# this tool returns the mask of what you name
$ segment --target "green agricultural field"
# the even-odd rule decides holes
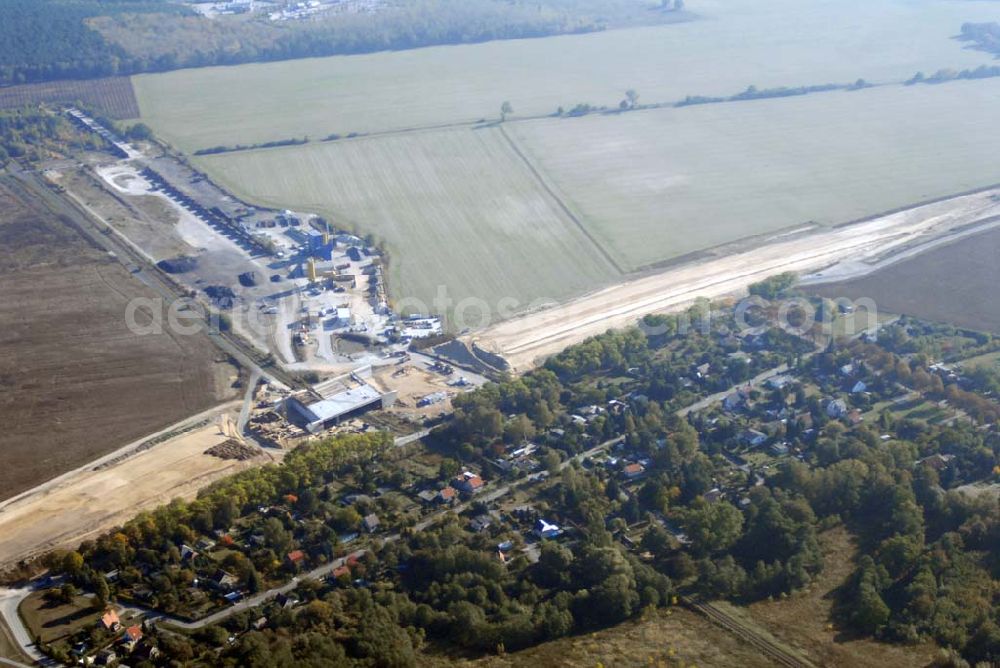
[[[687,23],[579,35],[251,65],[197,69],[133,77],[144,121],[179,149],[188,152],[219,145],[252,144],[303,136],[318,140],[333,133],[370,132],[473,121],[497,116],[501,101],[511,100],[517,115],[544,115],[582,102],[615,107],[628,87],[638,90],[642,103],[672,102],[690,95],[729,95],[754,85],[760,88],[851,82],[861,77],[874,82],[900,81],[919,71],[972,67],[991,61],[988,55],[966,49],[953,38],[964,21],[1000,20],[998,3],[935,0],[691,0],[686,5],[703,18]]]
[[[736,240],[815,222],[827,224],[846,222],[934,198],[1000,183],[1000,130],[1000,79],[927,86],[889,86],[852,92],[833,92],[799,97],[647,111],[620,115],[531,121],[507,125],[523,151],[595,237],[625,269],[635,269]]]
[[[994,128],[1000,113],[1000,79],[929,86],[893,86],[781,99],[634,112],[629,114],[516,122],[479,130],[466,128],[398,134],[289,148],[234,153],[198,158],[198,164],[228,188],[258,204],[321,212],[337,223],[384,239],[390,251],[390,288],[395,298],[416,297],[428,304],[443,284],[454,299],[481,297],[493,305],[504,296],[526,303],[538,297],[560,299],[595,289],[626,272],[749,237],[776,232],[810,222],[837,224],[914,203],[1000,182],[1000,134]]]
[[[479,297],[495,309],[502,298],[514,298],[524,305],[536,298],[559,299],[616,279],[620,274],[531,174],[497,128],[477,130],[462,129],[353,140],[292,148],[203,157],[197,162],[226,187],[260,204],[322,212],[336,223],[384,239],[390,253],[390,286],[394,299],[417,298],[429,306],[443,284],[454,301]]]
[[[943,0],[690,0],[701,19],[688,23],[582,35],[185,71],[134,78],[143,119],[161,136],[189,154],[203,148],[309,137],[307,146],[197,157],[197,164],[240,196],[260,204],[326,214],[341,225],[382,238],[390,253],[389,286],[396,301],[413,296],[428,305],[444,284],[451,298],[514,299],[523,305],[537,298],[566,299],[617,280],[624,274],[736,241],[784,231],[810,222],[833,224],[999,182],[1000,79],[905,87],[897,83],[918,71],[974,67],[992,60],[952,39],[964,21],[1000,20],[1000,4]],[[675,101],[690,95],[730,95],[746,88],[850,82],[860,78],[887,85],[857,91],[570,118],[548,117],[557,108],[584,102],[615,107],[627,88],[638,89],[641,103]],[[495,118],[504,99],[513,102],[515,117],[501,127],[474,123],[481,118]],[[354,132],[371,136],[321,143],[322,138]]]

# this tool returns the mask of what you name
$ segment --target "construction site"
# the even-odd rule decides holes
[[[207,308],[223,316],[236,334],[292,373],[338,374],[376,362],[387,353],[408,348],[410,341],[443,335],[442,322],[436,317],[403,318],[393,313],[387,293],[382,253],[372,243],[316,215],[285,210],[269,210],[253,207],[227,193],[183,160],[150,143],[135,146],[120,139],[76,108],[65,111],[78,125],[102,136],[115,159],[91,157],[81,164],[49,166],[44,172],[49,181],[83,206],[117,236]]]
[[[34,383],[17,381],[17,368],[4,369],[4,382],[14,382],[21,406],[9,428],[11,465],[4,487],[10,498],[0,503],[0,529],[13,538],[0,549],[0,571],[12,568],[53,547],[68,546],[172,498],[190,498],[209,482],[242,468],[280,460],[289,448],[340,431],[393,430],[399,437],[417,433],[449,407],[451,398],[487,381],[481,375],[460,376],[450,365],[408,350],[412,340],[442,335],[442,322],[430,316],[399,317],[391,311],[385,289],[382,253],[370,243],[313,214],[255,209],[228,194],[181,160],[152,143],[129,144],[78,109],[64,111],[81,130],[101,136],[106,150],[51,157],[35,171],[6,176],[0,195],[9,199],[3,230],[9,251],[1,258],[12,290],[6,319],[16,330],[47,314],[71,313],[79,345],[98,346],[107,353],[96,361],[67,360],[55,328],[51,350],[33,338],[32,363]],[[37,411],[51,415],[52,405],[27,400],[48,364],[60,369],[65,386],[55,400],[67,405],[51,428],[59,448],[37,448],[24,430],[37,430]],[[129,299],[144,298],[140,323],[155,322],[169,310],[197,312],[205,325],[193,333],[173,330],[166,320],[159,336],[125,331],[124,315]],[[27,227],[46,232],[45,248],[16,239]],[[93,330],[98,339],[84,342],[81,336]],[[114,372],[122,369],[131,382],[123,382]]]

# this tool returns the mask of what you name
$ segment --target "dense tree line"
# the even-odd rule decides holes
[[[922,72],[918,72],[904,83],[907,85],[924,84],[937,84],[960,80],[973,80],[1000,77],[1000,66],[993,66],[981,65],[973,69],[954,70],[950,68],[943,68],[930,75],[926,75]]]
[[[0,166],[11,159],[34,159],[45,155],[48,146],[57,151],[65,150],[66,146],[87,149],[100,149],[103,142],[95,135],[78,131],[63,117],[37,109],[26,108],[20,110],[0,111]]]
[[[982,23],[966,23],[962,25],[959,39],[973,43],[974,47],[987,52],[1000,55],[1000,23],[996,22],[986,22]]]
[[[134,63],[123,48],[109,43],[85,22],[91,17],[125,12],[136,14],[153,12],[160,16],[164,13],[181,14],[187,11],[180,5],[174,5],[158,0],[3,0],[3,19],[0,23],[0,85],[54,79],[100,77],[137,71]]]
[[[548,0],[537,3],[500,3],[489,0],[422,0],[415,2],[386,4],[373,13],[326,13],[307,21],[269,21],[265,16],[204,18],[181,3],[168,0],[4,0],[4,20],[0,25],[0,85],[57,79],[85,78],[196,67],[414,48],[428,45],[467,43],[595,31],[622,25],[676,20],[676,11],[642,11],[635,3],[619,0],[613,2]]]

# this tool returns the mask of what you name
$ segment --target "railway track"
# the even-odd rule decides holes
[[[681,602],[691,610],[705,617],[710,621],[728,632],[759,650],[778,665],[784,666],[788,668],[815,668],[814,665],[790,653],[739,620],[719,610],[709,603],[705,603],[684,597]]]

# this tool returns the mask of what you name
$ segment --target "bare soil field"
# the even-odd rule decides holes
[[[119,263],[91,245],[73,228],[73,221],[56,215],[20,183],[7,178],[0,182],[0,351],[0,415],[5,423],[0,442],[4,465],[0,471],[0,498],[7,498],[153,431],[228,398],[235,371],[204,336],[174,336],[169,333],[137,335],[128,329],[125,319],[126,304],[134,297],[153,298],[157,295],[127,273]]]
[[[881,311],[909,315],[930,320],[952,323],[957,326],[1000,334],[1000,301],[996,297],[1000,276],[997,260],[1000,256],[1000,231],[991,230],[968,237],[887,266],[857,279],[817,285],[809,289],[822,296],[843,296],[855,299],[864,297],[872,299]]]
[[[205,454],[205,450],[229,439],[215,420],[209,419],[209,424],[160,443],[148,449],[106,466],[86,467],[40,489],[0,506],[0,569],[53,549],[74,546],[88,537],[97,535],[133,517],[139,512],[167,503],[174,498],[191,498],[210,481],[260,463],[223,459]],[[239,405],[237,401],[228,406],[231,415],[238,415]]]
[[[80,103],[114,119],[131,119],[139,117],[140,113],[130,77],[110,77],[108,78],[82,81],[72,80],[24,84],[0,88],[0,109],[11,109],[40,104],[71,104]]]
[[[387,411],[397,414],[409,416],[415,419],[423,419],[437,414],[443,411],[451,412],[451,395],[461,392],[462,388],[449,387],[447,383],[449,378],[425,370],[415,365],[402,367],[389,366],[377,369],[370,382],[384,392],[393,391],[397,392],[397,403]],[[416,406],[420,399],[428,395],[440,392],[448,393],[448,399],[439,403],[421,407]]]
[[[465,341],[476,341],[482,348],[502,354],[516,371],[524,371],[567,346],[610,329],[631,326],[646,314],[681,310],[699,299],[744,294],[747,286],[768,276],[787,271],[807,273],[838,265],[836,272],[846,276],[871,269],[867,262],[876,262],[893,253],[912,253],[919,249],[921,243],[934,243],[951,234],[962,234],[965,229],[976,224],[995,225],[1000,211],[1000,190],[990,190],[940,201],[849,225],[807,233],[770,239],[751,249],[680,265],[579,298],[559,306],[512,319],[466,336]]]

